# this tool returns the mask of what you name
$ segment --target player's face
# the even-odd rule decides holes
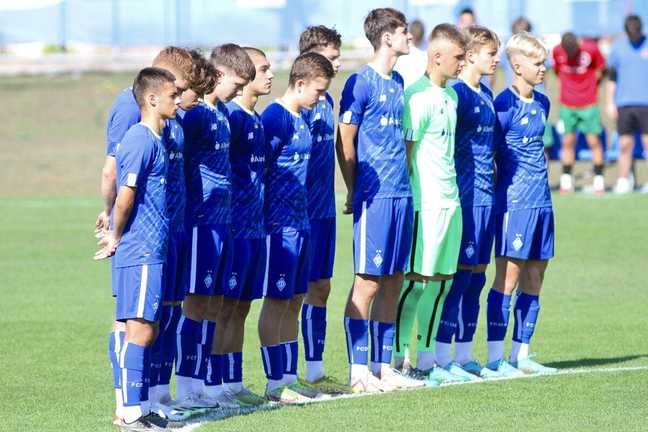
[[[340,60],[340,49],[332,44],[328,44],[322,49],[315,51],[328,59],[332,64],[335,73],[337,74],[339,70],[341,65]]]
[[[176,86],[172,83],[166,81],[155,98],[156,102],[155,106],[158,113],[163,119],[175,118],[177,110],[180,104],[181,98]]]
[[[498,49],[498,47],[493,44],[489,44],[480,47],[475,51],[471,52],[471,61],[477,68],[481,75],[491,75],[495,73],[498,64],[500,60]]]
[[[404,27],[399,27],[392,33],[386,33],[388,39],[388,43],[397,55],[402,55],[409,54],[412,37],[411,33],[408,32],[407,27],[403,26]]]
[[[307,81],[300,80],[296,83],[297,91],[299,98],[300,108],[312,109],[317,104],[320,98],[324,95],[328,88],[331,80],[321,77]]]
[[[199,104],[199,99],[202,95],[198,94],[192,89],[187,89],[181,94],[179,107],[186,111],[190,110]]]
[[[529,84],[534,86],[540,84],[544,81],[546,70],[545,59],[541,57],[528,57],[520,55],[517,56],[518,64],[517,69],[522,78]]]
[[[440,51],[440,64],[442,72],[445,78],[453,78],[457,76],[463,67],[465,62],[465,50],[461,47],[453,43],[447,42],[443,50]]]
[[[235,97],[242,95],[242,91],[247,82],[244,78],[240,77],[231,69],[227,67],[219,67],[218,69],[222,75],[215,88],[214,92],[217,98],[222,102],[228,102]]]
[[[475,24],[475,18],[473,14],[468,13],[464,13],[459,16],[457,26],[462,29],[469,27]]]
[[[253,92],[257,95],[266,95],[271,92],[274,75],[271,70],[270,64],[265,56],[257,55],[252,55],[252,59],[255,65],[256,72],[254,80],[248,84]]]

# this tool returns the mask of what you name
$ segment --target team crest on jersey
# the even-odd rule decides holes
[[[279,291],[283,291],[286,287],[286,282],[283,276],[279,278],[276,283],[276,286]]]
[[[230,278],[228,282],[228,286],[230,290],[234,290],[237,286],[238,282],[237,281],[236,275],[233,274]]]
[[[379,98],[380,103],[381,102],[385,102],[387,100],[387,96],[385,94],[381,94]]]
[[[520,123],[522,124],[520,125],[526,125],[530,122],[529,121],[528,117],[524,117],[525,118],[522,118]]]
[[[474,113],[480,113],[480,108],[479,106],[475,106],[474,109]],[[483,101],[482,102],[483,104]]]
[[[254,132],[249,132],[248,135],[248,140],[253,140],[254,138]]]
[[[522,248],[524,244],[521,237],[522,237],[522,234],[515,234],[515,239],[512,243],[513,246],[516,251],[518,251]]]
[[[157,310],[159,306],[159,302],[157,301],[153,303],[152,306],[153,311],[157,311]]]
[[[380,268],[383,262],[382,251],[380,250],[376,250],[376,253],[372,260],[376,267]]]
[[[469,258],[473,258],[471,257],[475,254],[475,250],[471,241],[468,246],[467,246],[465,250],[465,255]]]
[[[536,115],[537,114],[537,110],[536,109],[532,109],[531,112],[532,115]]]
[[[207,289],[211,287],[213,283],[213,279],[211,274],[211,270],[210,272],[208,272],[203,281]]]

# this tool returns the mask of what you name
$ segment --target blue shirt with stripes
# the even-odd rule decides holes
[[[125,89],[117,96],[108,116],[106,131],[106,156],[115,156],[118,145],[128,130],[132,126],[140,121],[140,109],[136,101],[131,87]]]

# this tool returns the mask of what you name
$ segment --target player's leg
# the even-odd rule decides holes
[[[591,189],[593,193],[601,194],[605,192],[605,185],[603,176],[605,163],[602,144],[600,139],[600,135],[602,131],[602,127],[599,110],[597,106],[593,106],[583,110],[582,111],[581,131],[585,134],[586,141],[592,153],[592,160],[594,176]]]
[[[619,136],[619,151],[617,163],[618,169],[618,176],[616,185],[614,191],[616,193],[628,193],[633,191],[634,187],[634,180],[631,174],[635,139],[634,135],[639,125],[637,117],[633,107],[620,107],[618,110],[617,129]]]
[[[639,125],[639,129],[641,136],[641,140],[645,155],[648,155],[648,107],[639,107],[639,117],[638,121]],[[640,190],[643,193],[648,193],[648,180],[643,185]]]
[[[113,421],[118,422],[122,417],[122,412],[123,402],[122,398],[121,377],[122,373],[119,361],[119,353],[124,342],[126,326],[124,322],[115,321],[113,324],[112,330],[109,335],[108,348],[108,354],[113,374],[113,385],[115,392],[115,411]]]
[[[576,135],[576,129],[578,122],[578,110],[561,106],[559,114],[564,126],[564,133],[562,139],[561,153],[562,173],[560,180],[560,193],[569,193],[574,191],[572,172],[575,159]]]

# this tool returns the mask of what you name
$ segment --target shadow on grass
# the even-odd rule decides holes
[[[648,358],[648,354],[639,354],[637,355],[632,355],[619,357],[601,358],[586,358],[571,360],[559,361],[546,363],[546,366],[561,368],[593,367],[620,363],[644,358]]]

